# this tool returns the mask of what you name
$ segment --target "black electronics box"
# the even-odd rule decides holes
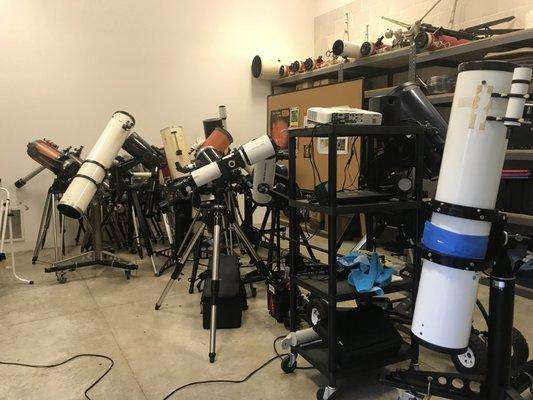
[[[240,275],[240,271],[237,257],[223,254],[220,254],[219,271],[219,278],[220,282],[218,299],[217,304],[217,329],[230,329],[241,327],[242,313],[246,306],[246,293]],[[202,293],[202,299],[203,329],[210,329],[211,311],[211,278],[212,258],[208,266],[208,276],[205,281],[204,287]]]
[[[337,204],[342,205],[357,204],[381,201],[392,199],[393,195],[389,193],[366,190],[346,190],[337,192],[336,199],[337,197]],[[321,183],[315,187],[314,195],[319,204],[327,204],[329,200],[328,183],[327,181]]]
[[[347,310],[338,310],[336,314],[337,345],[336,352],[339,365],[343,368],[352,368],[373,360],[392,357],[396,355],[400,349],[403,341],[399,333],[393,325],[385,311],[376,305],[369,305]],[[326,318],[318,322],[314,329],[323,340],[327,342],[328,332],[328,323]]]

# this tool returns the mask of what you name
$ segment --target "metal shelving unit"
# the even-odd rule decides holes
[[[416,59],[410,64],[410,49],[407,47],[392,51],[363,58],[353,61],[334,65],[313,71],[271,81],[272,93],[278,88],[293,88],[298,84],[313,78],[332,78],[340,82],[350,79],[387,75],[391,75],[397,72],[407,71],[411,73],[410,68],[420,68],[432,66],[438,66],[457,67],[461,62],[482,59],[487,53],[504,51],[533,46],[533,28],[478,40],[461,45],[428,52],[423,52],[416,54]],[[393,86],[391,81],[388,86]]]
[[[326,125],[316,128],[305,128],[291,130],[288,135],[289,165],[289,244],[291,331],[297,330],[297,286],[328,302],[328,316],[336,315],[337,303],[343,301],[369,299],[373,295],[369,293],[358,293],[345,281],[338,281],[336,261],[338,244],[336,239],[337,223],[337,215],[364,213],[367,238],[367,250],[374,250],[374,216],[384,212],[401,211],[411,214],[415,222],[415,234],[413,240],[419,243],[421,234],[422,210],[423,149],[425,128],[420,126],[412,127],[369,126],[357,125]],[[413,199],[404,201],[396,200],[347,205],[337,205],[337,148],[337,137],[352,137],[375,138],[395,135],[414,135],[416,160]],[[318,204],[296,198],[296,141],[298,137],[328,137],[328,188],[329,198],[327,204]],[[298,210],[303,208],[323,212],[328,217],[328,249],[327,276],[299,275],[295,274],[301,264],[300,252],[300,242],[298,232]],[[291,353],[300,355],[328,377],[328,386],[335,387],[337,378],[356,371],[339,368],[336,353],[337,334],[335,318],[328,317],[328,336],[326,346],[322,344],[303,347],[297,346],[291,349]],[[418,249],[414,248],[414,256],[413,279],[402,278],[383,288],[386,293],[409,291],[412,297],[413,305],[415,300],[417,276],[421,265]],[[375,368],[407,360],[417,363],[418,357],[418,346],[414,343],[410,345],[404,344],[398,353],[393,357],[385,359],[376,357]],[[367,153],[371,154],[372,140],[365,140],[369,148]],[[371,367],[365,364],[365,369]]]

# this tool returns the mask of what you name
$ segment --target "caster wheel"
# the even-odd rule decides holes
[[[326,387],[325,388],[321,388],[317,391],[316,398],[318,400],[335,400],[336,396],[336,393],[334,388]]]
[[[125,272],[125,276],[127,280],[130,280],[131,275],[131,271],[127,270]]]
[[[313,297],[309,299],[309,301],[306,307],[306,319],[310,327],[315,326],[319,321],[327,318],[327,303],[319,298]]]
[[[471,334],[467,350],[464,354],[452,355],[452,362],[459,373],[464,374],[482,375],[486,373],[488,360],[488,351],[485,342],[478,336],[474,334]]]
[[[520,331],[513,327],[512,336],[512,345],[511,368],[515,369],[521,366],[527,362],[529,358],[529,350],[527,341]]]
[[[64,284],[68,281],[67,280],[66,274],[60,274],[62,275],[57,275],[57,280],[60,284]]]
[[[294,372],[297,366],[297,362],[295,358],[291,365],[291,356],[284,357],[281,363],[281,368],[285,374],[293,373]]]

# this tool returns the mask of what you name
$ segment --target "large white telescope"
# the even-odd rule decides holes
[[[58,210],[63,214],[69,217],[78,219],[82,217],[88,206],[107,174],[107,170],[112,164],[114,160],[124,143],[129,134],[131,129],[135,124],[134,118],[126,112],[122,111],[117,111],[113,115],[91,151],[80,167],[77,173],[67,189],[58,205]]]
[[[422,252],[423,264],[411,330],[417,340],[423,345],[438,351],[450,353],[463,353],[467,349],[481,271],[486,267],[486,256],[492,222],[496,220],[495,206],[510,128],[520,124],[531,78],[531,69],[519,67],[511,63],[495,61],[462,62],[459,69],[435,200],[432,204],[432,218],[426,223],[422,240],[424,248]]]

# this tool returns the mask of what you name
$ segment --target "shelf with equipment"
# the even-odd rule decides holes
[[[337,272],[337,216],[344,214],[363,214],[365,218],[366,238],[366,250],[375,251],[375,224],[377,216],[389,213],[404,213],[413,223],[413,243],[420,242],[423,218],[422,202],[423,198],[424,136],[427,128],[420,126],[321,125],[313,128],[291,129],[288,134],[289,164],[289,247],[291,331],[296,331],[297,325],[298,287],[327,302],[327,315],[336,316],[337,303],[348,300],[370,301],[375,293],[359,293],[345,280],[339,280]],[[337,204],[337,137],[361,137],[364,144],[361,151],[367,155],[362,163],[361,174],[365,171],[363,163],[368,162],[374,150],[374,139],[378,138],[382,139],[399,135],[410,137],[414,144],[413,190],[409,198],[351,204]],[[305,199],[296,199],[296,158],[297,138],[328,138],[327,177],[328,197],[325,204],[317,204]],[[302,208],[326,213],[327,223],[328,257],[321,273],[302,273],[302,257],[300,257],[300,246],[303,246],[298,235],[299,212]],[[354,371],[350,369],[345,370],[339,367],[336,353],[337,333],[335,317],[327,319],[327,338],[321,346],[295,347],[291,348],[292,354],[299,354],[314,366],[328,378],[328,386],[335,387],[337,378]],[[391,283],[383,287],[384,293],[407,292],[414,296],[418,274],[421,264],[418,249],[413,248],[414,257],[413,270],[410,277],[395,277]],[[405,343],[396,355],[389,358],[376,357],[376,368],[409,359],[416,363],[418,358],[418,348],[416,344],[409,345]]]
[[[409,71],[409,76],[415,75],[412,69],[436,66],[456,67],[462,62],[482,59],[487,53],[507,51],[525,47],[533,47],[533,28],[518,31],[477,40],[467,43],[438,50],[420,52],[416,54],[415,60],[410,60],[410,48],[406,47],[391,51],[362,58],[356,60],[333,65],[319,69],[271,81],[272,92],[277,88],[294,88],[299,84],[311,79],[318,79],[333,78],[339,82],[362,77],[367,78],[377,76],[390,75],[398,72]]]

